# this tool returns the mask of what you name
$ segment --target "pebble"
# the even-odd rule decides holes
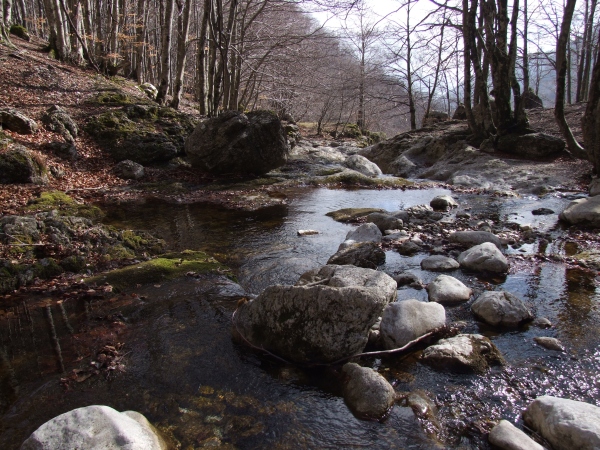
[[[549,350],[552,350],[564,352],[565,349],[562,343],[558,339],[550,337],[535,337],[534,340],[537,344]]]

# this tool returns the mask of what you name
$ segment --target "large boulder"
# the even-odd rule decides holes
[[[363,156],[359,155],[352,155],[347,158],[345,162],[345,166],[351,169],[370,177],[377,177],[383,174],[382,173],[381,169],[375,164]]]
[[[78,134],[78,128],[76,123],[64,109],[56,105],[54,105],[48,109],[42,117],[42,121],[47,129],[59,134],[69,143],[73,143]]]
[[[386,306],[383,312],[382,319],[380,326],[380,335],[386,349],[391,349],[400,348],[429,332],[445,325],[446,320],[445,309],[441,304],[423,302],[412,299],[391,303]]]
[[[396,298],[397,283],[383,272],[351,266],[327,265],[318,270],[305,273],[294,286],[275,285],[267,288],[253,300],[241,306],[236,317],[236,329],[251,342],[285,358],[300,363],[322,362],[329,363],[361,352],[367,343],[369,330],[381,314],[385,306]]]
[[[511,293],[503,291],[487,291],[480,295],[472,305],[471,308],[474,314],[483,321],[494,326],[517,327],[524,322],[533,319],[532,313],[520,299]]]
[[[437,123],[442,122],[449,120],[449,115],[445,112],[441,111],[431,110],[423,118],[422,123],[422,127],[427,127],[433,125]]]
[[[459,280],[453,277],[446,275],[439,275],[438,277],[427,285],[429,301],[433,302],[449,304],[455,304],[464,302],[469,300],[472,294],[472,290],[465,285]]]
[[[0,154],[0,184],[22,183],[47,184],[48,182],[47,168],[42,160],[24,147],[19,145],[13,145],[5,152]]]
[[[134,411],[119,412],[107,406],[101,405],[93,405],[76,409],[60,415],[40,426],[21,446],[20,450],[49,450],[91,449],[140,450],[165,450],[167,446],[144,416]]]
[[[475,272],[506,273],[509,267],[507,259],[493,243],[487,242],[475,246],[461,253],[458,258],[458,261],[461,267]]]
[[[482,373],[492,365],[504,364],[504,361],[499,351],[493,343],[486,337],[476,334],[460,334],[454,337],[440,340],[437,344],[431,346],[425,349],[422,354],[422,361],[439,369],[446,369],[459,372],[475,372]]]
[[[440,195],[433,198],[430,202],[430,206],[435,210],[442,211],[446,211],[453,208],[458,207],[458,203],[451,196],[447,195]]]
[[[33,134],[38,131],[38,126],[36,122],[15,109],[9,108],[0,109],[0,126],[8,130],[13,131],[19,134]]]
[[[548,441],[554,450],[596,450],[600,448],[600,408],[588,403],[549,396],[542,396],[533,401],[527,408],[523,414],[525,423],[540,434],[544,439]]]
[[[528,158],[539,158],[555,156],[561,153],[565,147],[565,143],[562,139],[543,133],[540,132],[521,135],[515,134],[509,134],[501,136],[497,142],[497,150],[505,153],[509,153]]]
[[[493,446],[504,450],[544,450],[544,448],[515,426],[510,422],[506,420],[502,420],[490,431],[488,439]]]
[[[205,172],[219,175],[224,174],[255,175],[264,174],[285,164],[289,150],[286,137],[281,123],[276,115],[272,112],[260,110],[245,114],[235,111],[226,111],[219,116],[201,122],[190,136],[185,140],[185,151],[193,166]]]
[[[525,91],[522,95],[521,99],[523,103],[523,109],[544,108],[543,101],[531,88],[529,90]]]
[[[327,260],[327,264],[342,265],[352,265],[365,268],[374,269],[385,263],[386,259],[385,253],[375,242],[355,242],[352,244],[346,245]]]
[[[142,165],[146,165],[168,161],[183,153],[184,143],[184,137],[191,133],[195,126],[195,120],[171,108],[142,104],[128,105],[119,110],[112,110],[90,118],[85,125],[85,131],[93,137],[103,148],[107,150],[116,161],[131,160]]]
[[[113,171],[117,177],[124,179],[129,179],[138,180],[145,175],[145,170],[142,165],[130,160],[123,160],[115,165]]]
[[[467,118],[466,109],[464,105],[465,104],[459,104],[453,114],[452,119],[455,120],[466,120]]]
[[[355,363],[347,363],[343,366],[342,371],[346,378],[343,388],[344,399],[350,408],[356,416],[362,419],[378,420],[382,418],[387,414],[394,404],[395,400],[395,393],[394,389],[384,377],[371,368],[362,367]]]
[[[503,248],[501,239],[489,232],[483,231],[476,231],[470,230],[468,231],[458,231],[449,235],[450,242],[456,243],[468,248],[487,242],[493,243],[500,251]]]
[[[596,227],[600,227],[600,195],[587,198],[583,198],[572,201],[559,215],[560,220],[572,225],[586,225]]]

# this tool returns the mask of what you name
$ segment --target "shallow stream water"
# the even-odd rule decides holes
[[[1,310],[0,448],[16,448],[41,423],[72,408],[93,404],[107,404],[119,410],[138,410],[186,449],[218,444],[225,448],[487,448],[484,434],[491,421],[506,418],[519,424],[521,411],[535,396],[546,394],[563,396],[600,405],[599,294],[595,274],[555,262],[525,261],[515,258],[509,275],[503,280],[485,280],[457,271],[450,273],[472,287],[476,294],[486,289],[504,289],[516,294],[540,317],[546,317],[554,324],[549,330],[528,326],[515,330],[495,330],[473,320],[469,304],[447,308],[448,321],[466,321],[465,332],[479,332],[491,338],[503,354],[508,364],[479,376],[438,372],[418,362],[419,350],[407,356],[364,359],[360,362],[377,369],[401,392],[417,392],[435,404],[436,416],[418,420],[411,408],[398,404],[384,422],[371,422],[355,419],[343,402],[338,383],[339,368],[304,369],[278,362],[232,340],[231,314],[236,306],[234,288],[222,277],[186,278],[136,289],[134,297],[117,296],[111,304],[93,300],[48,309],[42,297]],[[399,191],[300,189],[288,193],[288,204],[251,212],[234,211],[200,204],[184,205],[150,202],[109,207],[106,222],[121,227],[150,230],[166,240],[174,250],[201,249],[232,267],[242,288],[254,295],[272,283],[294,283],[303,272],[326,263],[353,225],[337,223],[324,214],[347,207],[374,207],[392,211],[419,204],[427,204],[434,196],[449,192],[441,189]],[[547,251],[565,252],[556,215],[532,216],[530,210],[544,206],[559,211],[569,200],[559,197],[513,199],[473,196],[456,196],[463,208],[468,203],[471,214],[492,214],[504,221],[527,223],[551,233],[557,238]],[[80,352],[77,342],[86,340],[102,344],[108,338],[124,342],[123,370],[108,376],[95,376],[73,385],[60,385],[61,370],[70,371],[77,361],[90,357]],[[419,269],[424,253],[409,258],[388,250],[386,264],[379,269],[392,275],[410,269],[428,283],[437,275]],[[534,336],[557,336],[567,348],[565,354],[546,350],[533,343]],[[399,289],[398,299],[416,298],[427,301],[425,290]],[[523,256],[538,251],[536,243],[510,252]],[[317,229],[318,235],[298,237],[299,229]],[[89,327],[90,320],[102,320],[102,327]]]

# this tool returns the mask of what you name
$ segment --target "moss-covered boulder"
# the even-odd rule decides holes
[[[196,275],[215,271],[226,272],[230,270],[204,252],[187,250],[179,253],[168,253],[154,259],[111,271],[86,279],[87,284],[102,284],[107,283],[113,286],[118,292],[139,285],[162,282],[184,276],[189,273]]]
[[[333,220],[344,223],[355,222],[359,219],[368,215],[372,213],[383,213],[387,211],[377,208],[344,208],[339,210],[338,210],[327,213],[326,215],[332,218]]]
[[[20,38],[29,42],[30,40],[31,39],[27,29],[23,26],[17,24],[13,24],[10,28],[10,33]]]
[[[39,157],[20,145],[13,144],[8,146],[8,150],[0,154],[0,184],[26,183],[41,184],[47,184],[48,180],[47,169],[45,164]]]
[[[104,216],[102,210],[96,206],[80,203],[62,191],[46,191],[41,193],[38,197],[30,200],[26,209],[31,212],[46,212],[56,210],[60,216],[74,216],[83,217],[95,221],[100,219]]]
[[[143,104],[135,104],[124,107],[120,110],[110,111],[90,118],[85,126],[85,130],[118,161],[130,160],[143,165],[167,161],[183,153],[184,138],[192,132],[195,126],[195,120],[170,108],[166,108]]]
[[[76,123],[64,109],[56,105],[54,105],[48,109],[42,117],[42,121],[47,129],[55,132],[59,134],[64,138],[66,142],[73,143],[78,134],[78,128]]]

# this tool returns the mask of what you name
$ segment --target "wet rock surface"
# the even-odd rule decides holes
[[[502,420],[490,431],[488,440],[494,446],[504,450],[543,450],[544,448],[507,420]]]
[[[446,275],[440,275],[427,285],[427,290],[429,298],[429,301],[434,302],[448,304],[455,304],[465,302],[469,300],[472,294],[472,290],[459,280],[453,277]]]
[[[600,408],[588,403],[549,396],[542,396],[533,401],[527,408],[523,415],[525,423],[532,428],[551,444],[554,449],[561,450],[566,450],[575,448],[588,450],[600,448]]]
[[[424,258],[421,262],[421,268],[425,270],[434,271],[448,271],[457,269],[461,266],[455,259],[441,255],[434,255]]]
[[[458,261],[461,267],[475,272],[506,273],[509,266],[506,258],[498,249],[494,244],[487,242],[473,247],[460,254],[458,258]]]
[[[471,306],[471,308],[475,315],[487,323],[494,326],[516,327],[525,322],[533,319],[532,313],[520,299],[511,293],[503,291],[488,291],[480,295]]]
[[[440,340],[438,343],[427,348],[423,351],[422,358],[423,362],[439,369],[443,369],[461,372],[483,372],[491,366],[504,363],[504,360],[496,346],[485,336],[474,334],[461,334],[454,337]]]
[[[367,367],[362,367],[355,363],[347,363],[342,368],[342,372],[347,379],[343,387],[345,401],[353,412],[359,417],[365,419],[381,419],[388,413],[395,401],[395,390],[384,377],[372,369]]]
[[[446,324],[446,316],[444,307],[437,303],[427,303],[412,299],[391,303],[386,306],[383,312],[380,328],[380,335],[384,345],[388,349],[400,348],[429,332],[441,327]]]

